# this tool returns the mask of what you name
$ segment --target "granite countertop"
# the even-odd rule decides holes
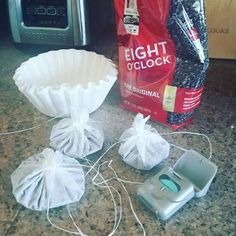
[[[148,235],[235,235],[236,215],[235,185],[236,175],[236,61],[211,60],[208,72],[204,94],[199,110],[195,113],[193,123],[180,130],[207,134],[212,141],[213,153],[212,161],[217,165],[218,171],[209,191],[205,197],[198,199],[192,199],[166,222],[159,220],[140,203],[137,198],[135,185],[125,184],[132,201],[136,213],[142,223]],[[38,212],[27,209],[16,202],[12,192],[10,176],[20,163],[30,156],[41,151],[48,146],[51,128],[58,121],[53,121],[37,129],[19,134],[0,137],[0,235],[67,235],[54,228],[48,223],[45,212]],[[22,62],[39,53],[41,49],[34,47],[18,50],[8,37],[1,37],[0,47],[0,132],[17,130],[34,126],[49,119],[34,108],[28,100],[19,92],[12,79],[15,70]],[[80,202],[71,205],[71,211],[77,223],[85,234],[92,236],[108,235],[112,230],[114,222],[114,214],[113,205],[108,191],[94,186],[90,181],[95,173],[91,173],[86,180],[86,191]],[[102,106],[94,114],[94,118],[102,122],[105,135],[105,141],[103,149],[98,153],[89,157],[93,162],[112,144],[118,140],[123,131],[129,127],[135,115],[119,108],[119,97],[118,82],[113,87]],[[159,166],[149,171],[141,171],[133,169],[124,163],[118,153],[118,146],[115,146],[101,161],[113,160],[112,166],[123,179],[134,181],[143,182],[149,177],[154,175],[162,167],[167,164],[173,165],[182,153],[179,149],[172,148],[169,158]],[[122,195],[123,217],[115,235],[143,235],[141,229],[132,213],[127,195],[117,180],[112,185],[117,188]],[[204,138],[197,136],[180,134],[169,136],[167,140],[186,149],[193,149],[208,157],[209,153],[208,144]],[[108,32],[91,49],[106,56],[117,62],[116,39],[114,32]],[[60,207],[49,211],[51,220],[58,225],[68,229],[75,230],[69,218],[66,207]],[[160,132],[169,132],[169,129],[157,123],[150,121],[149,123]],[[111,176],[111,172],[105,166],[101,172],[106,178]]]

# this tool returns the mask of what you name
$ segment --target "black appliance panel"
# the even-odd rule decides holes
[[[25,26],[30,27],[49,27],[65,29],[68,25],[68,17],[67,0],[22,0],[21,2],[22,12],[23,22]]]

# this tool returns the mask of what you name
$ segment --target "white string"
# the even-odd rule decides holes
[[[65,115],[60,115],[58,116],[57,116],[46,121],[35,126],[28,128],[27,128],[20,130],[15,131],[5,132],[0,133],[0,136],[9,135],[20,133],[27,131],[33,130],[42,126],[54,120],[63,116]]]
[[[121,141],[116,142],[109,147],[97,160],[93,165],[89,171],[85,174],[85,177],[90,173],[93,168],[94,170],[94,168],[97,164],[109,151],[111,149],[116,145],[124,141],[125,140],[121,140]]]
[[[116,178],[120,183],[125,191],[127,193],[128,197],[132,212],[135,217],[137,221],[140,225],[143,231],[144,235],[145,236],[146,234],[145,230],[142,224],[134,210],[132,203],[132,202],[128,193],[128,192],[122,182],[122,181],[117,175],[113,168],[112,169],[113,173],[115,174]],[[116,145],[126,140],[120,140],[109,147],[97,160],[86,174],[85,177],[94,169],[95,171],[95,167],[108,151]],[[93,182],[96,186],[97,183],[94,180],[96,179],[97,175],[95,175],[94,179],[93,177]],[[114,178],[112,178],[108,180],[104,180],[103,182],[100,183],[104,183],[107,184],[107,181],[109,181],[113,179]],[[138,184],[142,184],[137,182],[136,183],[131,181],[124,181],[126,182]],[[100,166],[104,164],[103,162],[102,164],[100,164],[98,168],[98,172],[96,173],[99,173]],[[113,235],[115,233],[116,229],[115,230],[109,235]],[[121,214],[122,212],[122,202],[120,202],[121,204]],[[120,224],[121,217],[119,220],[119,222]],[[118,227],[119,224],[116,226]],[[109,164],[108,166],[110,167]],[[119,195],[121,198],[120,194]],[[117,191],[116,189],[115,191]]]
[[[125,180],[124,180],[120,178],[117,179],[116,177],[113,177],[109,179],[104,180],[108,182],[114,180],[118,180],[122,182],[130,184],[139,185],[143,184],[144,183],[131,181]],[[103,181],[99,182],[95,182],[98,184],[102,184],[105,182]]]
[[[115,223],[114,223],[112,232],[108,235],[110,236],[113,235],[116,231],[120,223],[122,216],[122,201],[120,193],[112,186],[108,185],[103,176],[101,175],[100,170],[100,165],[99,165],[97,170],[92,166],[89,167],[96,171],[96,176],[99,175],[102,179],[105,184],[105,186],[99,185],[94,181],[95,177],[93,177],[92,181],[95,186],[108,188],[109,191],[111,195],[113,202],[114,206],[115,218]],[[112,189],[118,194],[120,203],[120,216],[118,220],[117,219],[117,207],[115,199],[113,194],[111,190]],[[87,159],[88,163],[91,161]]]
[[[0,131],[0,136],[15,134],[20,133],[27,131],[33,130],[42,126],[54,120],[62,117],[66,115],[67,113],[63,114],[62,114],[48,120],[35,126],[29,128],[25,128],[21,130],[7,132],[3,132],[1,133]],[[93,114],[89,116],[91,117],[89,118],[93,117],[94,114]]]
[[[114,235],[117,229],[120,224],[122,216],[122,201],[121,194],[112,186],[108,185],[107,181],[104,178],[101,174],[100,171],[100,167],[103,163],[98,166],[98,170],[95,169],[94,165],[92,166],[88,166],[93,170],[95,170],[96,174],[93,178],[92,181],[94,185],[99,187],[108,188],[109,191],[114,205],[115,219],[115,223],[114,223],[112,232],[108,235],[110,236]],[[115,199],[113,194],[111,190],[112,189],[118,194],[119,198],[120,206],[119,218],[117,221],[117,207]],[[100,185],[95,182],[95,180],[98,175],[101,177],[105,185]],[[86,158],[85,160],[89,163],[91,161]]]
[[[123,180],[120,178],[118,176],[116,172],[112,167],[111,165],[112,161],[111,159],[111,161],[107,162],[109,161],[104,162],[99,165],[97,174],[94,176],[93,180],[95,180],[97,176],[98,173],[100,173],[100,167],[105,164],[108,163],[108,167],[111,169],[115,176],[115,178],[111,178],[106,180],[105,181],[106,184],[108,180],[109,181],[113,179],[119,180],[117,181],[119,182],[126,193],[127,194],[131,209],[132,212],[135,218],[141,227],[143,231],[143,235],[146,236],[146,232],[144,228],[135,211],[133,207],[133,205],[131,199],[127,190],[122,182]],[[125,181],[125,182],[137,184],[143,184],[141,183],[129,181]],[[94,182],[92,182],[96,185],[98,183]]]
[[[181,147],[174,144],[170,143],[170,145],[185,152],[187,152],[187,149],[185,149]]]
[[[127,190],[123,184],[122,182],[124,182],[134,184],[143,184],[139,182],[135,182],[124,180],[118,177],[117,173],[115,171],[111,166],[112,160],[110,162],[106,161],[102,163],[99,165],[97,170],[92,167],[97,173],[96,174],[93,178],[92,181],[94,185],[101,187],[107,187],[100,184],[104,184],[103,183],[109,186],[107,183],[114,179],[119,181],[122,186],[128,196],[129,201],[132,212],[137,221],[140,225],[143,231],[143,235],[145,236],[146,234],[146,232],[134,209],[133,206],[131,199]],[[113,177],[105,180],[101,175],[100,173],[100,169],[102,165],[108,163],[108,167],[109,167],[115,175],[115,178]],[[112,187],[117,193],[119,195],[120,203],[120,217],[116,227],[114,229],[111,233],[110,236],[114,234],[120,223],[122,215],[122,200],[121,196],[117,190],[113,187]],[[103,181],[99,182],[95,182],[95,178],[96,179],[98,175],[102,177]]]
[[[104,180],[106,181],[96,182],[96,184],[102,184],[106,182],[108,182],[114,180],[118,180],[122,182],[136,185],[140,185],[144,183],[138,182],[137,182],[125,180],[122,179],[117,176],[118,177],[112,177],[108,179]],[[111,164],[112,162],[112,160],[108,161],[106,161],[102,163],[98,166],[98,171],[96,175],[95,175],[93,179],[95,180],[100,170],[101,166],[107,163],[108,163],[108,167],[110,162]]]
[[[100,166],[99,164],[98,170],[93,167],[94,166],[88,165],[90,166],[85,165],[81,165],[81,166],[86,167],[88,167],[92,169],[96,172],[96,176],[98,175],[102,178],[104,183],[105,183],[105,186],[99,185],[94,181],[95,177],[93,177],[92,181],[95,186],[108,188],[109,191],[113,201],[115,214],[115,221],[112,232],[108,235],[111,236],[116,232],[116,231],[120,223],[122,216],[122,206],[120,209],[120,216],[118,220],[117,219],[117,208],[115,199],[113,194],[111,190],[111,189],[115,191],[118,194],[120,203],[121,207],[122,205],[122,201],[120,193],[112,186],[108,185],[107,182],[101,174],[99,170]],[[89,162],[93,162],[85,158],[86,161],[90,164]]]
[[[72,221],[75,227],[81,235],[86,236],[88,235],[83,234],[83,233],[80,229],[75,222],[73,217],[70,211],[70,204],[68,204],[67,207],[68,213],[70,217],[70,218]]]
[[[49,209],[50,195],[48,199],[47,212],[47,219],[50,224],[54,227],[64,232],[77,235],[86,236],[88,235],[83,234],[81,230],[78,230],[77,226],[78,227],[76,224],[76,230],[77,228],[78,232],[68,230],[63,228],[59,226],[58,226],[51,221],[49,214],[50,208]],[[71,214],[70,213],[69,211],[70,219],[71,217],[73,224],[74,222],[74,220]]]
[[[112,200],[113,200],[115,215],[115,221],[112,232],[107,236],[113,236],[116,231],[118,227],[120,224],[122,216],[122,201],[120,193],[112,186],[110,186],[106,183],[104,178],[99,171],[97,171],[94,167],[94,169],[99,176],[104,180],[105,186],[99,185],[99,187],[103,187],[108,188],[109,191],[111,195]],[[76,223],[70,211],[69,205],[67,205],[68,215],[69,213],[70,218],[72,221],[78,232],[67,230],[61,227],[54,224],[51,220],[49,216],[49,206],[50,198],[49,196],[47,211],[47,219],[50,224],[54,227],[62,231],[67,233],[79,235],[84,236],[88,236],[82,232]],[[117,219],[117,207],[115,199],[111,189],[112,189],[118,194],[121,207],[120,210],[120,216],[118,220]],[[80,166],[91,168],[91,165],[82,165]],[[94,184],[96,185],[95,181]],[[88,159],[87,161],[89,161]]]
[[[108,187],[108,189],[112,189],[118,194],[119,198],[120,208],[119,215],[119,219],[117,219],[117,208],[114,196],[112,195],[114,194],[111,194],[112,198],[115,208],[114,207],[115,215],[115,222],[113,226],[113,230],[112,231],[109,235],[110,236],[114,235],[114,234],[118,228],[120,224],[122,217],[122,210],[123,212],[122,203],[122,199],[121,195],[115,187],[114,189],[114,187],[107,184],[108,180],[107,182],[101,175],[99,172],[99,168],[97,172],[100,177],[105,181],[103,181],[105,185],[106,186],[98,184],[95,182],[95,178],[92,179],[94,185],[100,187],[106,187],[104,188]],[[99,167],[100,169],[100,166]]]
[[[212,145],[210,140],[208,136],[204,134],[193,132],[171,132],[167,133],[160,133],[160,135],[165,135],[180,134],[189,134],[193,135],[202,136],[206,138],[209,144],[209,152],[210,154],[208,159],[210,160],[212,157]]]
[[[112,170],[115,175],[117,179],[120,183],[122,186],[122,187],[126,193],[127,194],[131,209],[134,216],[136,220],[139,224],[141,226],[143,233],[144,236],[146,236],[146,232],[143,226],[143,225],[137,215],[133,207],[133,205],[131,199],[127,190],[122,182],[120,181],[118,176],[116,172],[112,167],[111,165],[112,161],[110,161],[110,164],[109,162],[108,167]]]

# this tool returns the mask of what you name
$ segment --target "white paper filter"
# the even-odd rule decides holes
[[[70,113],[70,107],[77,107],[80,109],[87,109],[90,113],[96,110],[103,102],[117,78],[117,71],[115,66],[112,61],[101,55],[83,50],[69,49],[52,51],[38,55],[21,64],[21,65],[16,71],[13,78],[18,88],[40,112],[53,117],[63,115],[63,117],[68,117]]]

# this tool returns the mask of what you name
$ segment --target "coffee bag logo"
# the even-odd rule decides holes
[[[140,46],[136,48],[129,48],[125,49],[125,59],[127,63],[127,69],[130,71],[134,70],[138,70],[150,68],[157,66],[161,66],[167,64],[171,64],[171,56],[167,54],[167,50],[166,46],[167,42],[166,41],[162,41],[162,42],[155,43],[152,45]]]

